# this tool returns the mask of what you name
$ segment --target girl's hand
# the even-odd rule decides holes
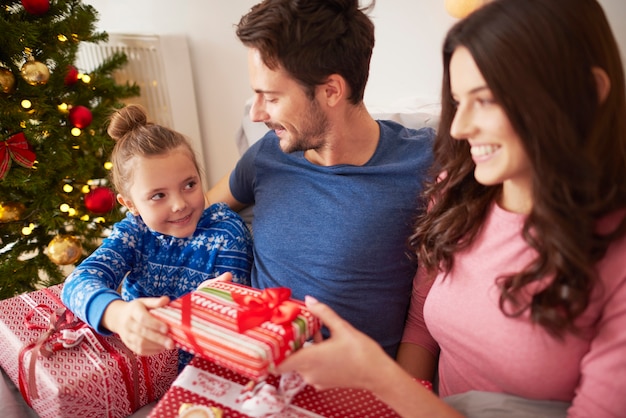
[[[226,272],[215,278],[206,280],[199,285],[198,288],[206,287],[207,286],[211,283],[216,282],[231,282],[233,277],[232,273]]]
[[[151,315],[148,311],[167,305],[170,300],[166,295],[158,298],[139,298],[129,302],[118,300],[112,302],[106,309],[102,321],[102,325],[111,331],[118,334],[126,346],[138,355],[152,355],[167,349],[175,348],[174,342],[168,335],[168,325]]]

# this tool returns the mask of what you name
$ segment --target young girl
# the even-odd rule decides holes
[[[167,335],[167,325],[150,315],[149,310],[166,304],[171,300],[197,288],[203,281],[225,273],[232,274],[233,281],[248,285],[252,259],[252,238],[242,219],[224,204],[214,204],[206,209],[199,168],[192,147],[183,135],[168,128],[147,122],[147,115],[140,106],[130,105],[116,112],[111,118],[108,133],[116,142],[111,158],[113,165],[111,173],[112,182],[118,193],[117,200],[128,209],[127,217],[116,224],[110,236],[68,276],[64,284],[62,298],[64,304],[83,320],[102,334],[117,333],[128,347],[139,354],[147,355],[175,347],[174,343]]]
[[[596,0],[499,0],[488,3],[452,28],[445,39],[441,121],[435,148],[437,181],[427,187],[428,212],[418,221],[410,243],[419,260],[410,314],[397,361],[414,377],[431,379],[438,358],[439,395],[460,411],[479,417],[506,416],[619,417],[626,411],[626,91],[619,51],[604,13]],[[309,305],[331,329],[331,339],[295,354],[281,366],[281,371],[296,369],[317,386],[360,386],[371,390],[404,416],[457,416],[459,412],[426,391],[367,338],[350,327],[324,305],[309,301]]]

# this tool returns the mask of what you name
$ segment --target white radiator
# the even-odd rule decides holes
[[[109,41],[96,44],[85,42],[80,43],[76,64],[79,71],[89,73],[102,63],[103,59],[117,52],[124,52],[128,58],[128,63],[113,74],[117,83],[135,82],[141,88],[140,97],[126,98],[124,102],[141,104],[147,109],[149,120],[176,130],[187,136],[192,142],[202,169],[204,170],[204,157],[189,51],[185,35],[165,35],[109,34]]]

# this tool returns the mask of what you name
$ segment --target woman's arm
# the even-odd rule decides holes
[[[403,336],[397,355],[397,362],[410,374],[416,378],[430,381],[434,380],[439,350],[437,343],[431,335],[425,323],[424,316],[424,306],[428,294],[434,282],[428,278],[424,269],[420,267],[417,271],[413,283],[412,296]]]
[[[430,351],[418,345],[410,343],[404,342],[400,344],[397,356],[397,361],[403,369],[415,378],[428,381],[433,382],[437,364],[437,359]]]
[[[366,389],[370,391],[404,417],[461,417],[455,410],[440,400],[399,366],[393,359],[388,356],[376,342],[350,325],[327,306],[308,296],[305,302],[310,311],[321,319],[331,332],[331,337],[321,342],[321,335],[317,336],[315,344],[302,349],[286,359],[277,369],[281,373],[293,370],[301,374],[306,381],[318,389],[324,389],[334,387],[350,387]]]

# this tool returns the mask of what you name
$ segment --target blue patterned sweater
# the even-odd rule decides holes
[[[205,209],[194,234],[186,238],[177,238],[155,232],[149,229],[140,217],[127,214],[126,218],[116,224],[110,236],[67,277],[62,292],[62,302],[80,318],[101,334],[110,334],[108,330],[100,326],[102,315],[110,302],[117,299],[130,300],[141,297],[156,297],[164,295],[174,299],[195,289],[202,282],[226,272],[232,272],[234,282],[249,285],[252,260],[252,237],[242,218],[221,202]],[[121,295],[117,291],[121,287]]]

